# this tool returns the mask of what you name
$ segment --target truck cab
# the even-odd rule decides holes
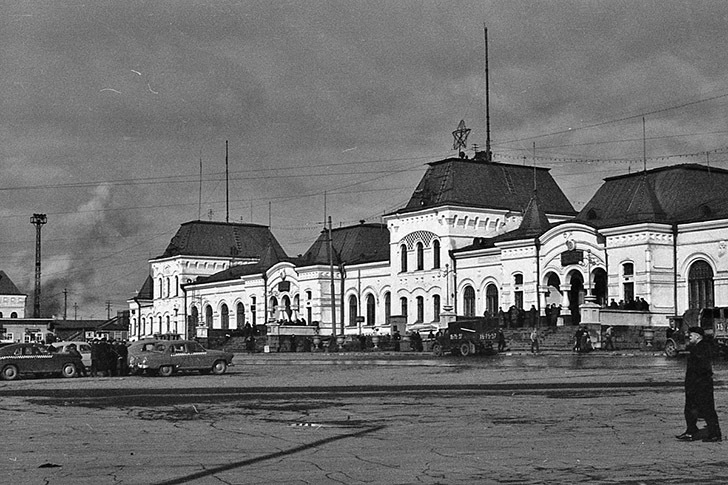
[[[715,344],[719,353],[728,354],[728,307],[709,307],[711,308],[691,309],[687,310],[681,317],[670,317],[670,327],[667,333],[667,340],[665,346],[665,354],[669,357],[676,357],[681,352],[687,350],[689,327],[702,327],[706,338]]]
[[[497,326],[485,318],[478,318],[476,319],[466,319],[449,322],[448,327],[436,340],[432,350],[434,355],[441,356],[448,352],[454,355],[468,356],[480,353],[483,354],[495,353],[494,347],[497,337]]]

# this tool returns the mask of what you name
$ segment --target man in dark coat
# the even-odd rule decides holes
[[[686,431],[676,437],[680,440],[687,441],[694,441],[701,438],[707,442],[721,442],[722,437],[714,402],[714,396],[711,343],[704,340],[704,330],[700,327],[690,327],[689,332],[689,347],[690,353],[688,358],[685,379],[685,402],[684,413],[686,424]],[[707,427],[707,435],[699,437],[697,423],[699,418],[705,419]]]

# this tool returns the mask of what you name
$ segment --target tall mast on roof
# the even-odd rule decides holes
[[[488,40],[487,29],[484,22],[485,57],[485,93],[486,115],[486,161],[492,161],[491,141],[490,134],[490,125],[489,102],[489,80],[488,49]]]
[[[226,223],[229,223],[229,180],[228,157],[228,142],[226,139],[226,149],[225,162],[226,184]]]

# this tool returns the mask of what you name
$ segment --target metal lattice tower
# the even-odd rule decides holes
[[[35,284],[34,303],[33,318],[40,318],[41,279],[41,226],[47,223],[47,219],[46,214],[34,214],[30,219],[30,223],[36,225],[36,251],[35,274]]]

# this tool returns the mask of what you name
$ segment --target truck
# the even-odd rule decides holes
[[[675,357],[687,349],[689,327],[702,327],[706,338],[713,342],[719,354],[728,355],[728,307],[709,307],[711,308],[689,309],[682,316],[670,317],[670,324],[665,345],[665,354],[669,357]]]
[[[494,344],[497,340],[498,332],[497,324],[485,318],[477,318],[475,319],[466,319],[449,322],[448,327],[442,334],[437,337],[433,345],[432,350],[433,354],[438,357],[442,356],[446,353],[450,353],[454,355],[467,356],[478,354],[488,354],[495,353]]]

